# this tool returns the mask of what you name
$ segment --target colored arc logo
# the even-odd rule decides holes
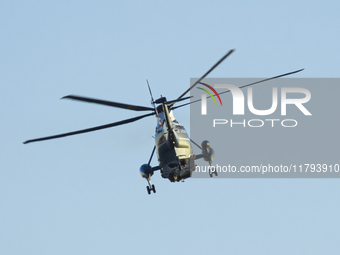
[[[207,87],[214,92],[217,97],[218,98],[221,105],[222,107],[222,102],[219,95],[215,89],[209,85],[204,83],[199,82],[199,84],[201,84]],[[206,92],[213,100],[215,104],[216,105],[217,105],[216,101],[213,95],[206,89],[199,87],[197,88],[200,89]]]

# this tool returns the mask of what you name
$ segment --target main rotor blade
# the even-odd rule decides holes
[[[178,99],[182,98],[185,95],[193,88],[202,80],[212,71],[222,62],[236,49],[232,49],[225,55],[212,67],[197,81],[188,89],[181,95],[176,99]]]
[[[139,106],[128,104],[126,104],[115,102],[103,100],[90,98],[79,96],[73,95],[69,95],[61,98],[62,99],[69,99],[93,103],[104,105],[121,108],[130,110],[139,111],[154,111],[154,109],[150,107]]]
[[[177,99],[165,102],[169,105],[172,104],[173,104],[177,102],[189,99],[193,97],[194,96],[188,96],[190,97],[180,98],[182,99]]]
[[[153,97],[150,86],[149,87],[149,83],[147,79],[146,79],[149,91],[153,105],[154,105],[154,101]]]
[[[269,78],[268,78],[255,82],[245,85],[238,87],[241,88],[242,88],[250,86],[267,81],[278,78],[285,76],[286,76],[300,72],[304,70],[304,67],[303,69],[299,69],[299,70],[283,74]],[[181,105],[172,108],[172,110],[173,110],[187,105],[201,101],[201,99],[197,99],[197,100]],[[217,94],[219,95],[230,92],[230,90],[226,90],[228,91],[224,91],[220,93]],[[209,97],[206,98],[210,98],[210,95]],[[214,97],[216,96],[215,94]]]
[[[291,72],[276,76],[262,80],[255,82],[245,85],[244,85],[238,88],[242,88],[254,85],[260,83],[274,79],[280,78],[281,77],[286,76],[300,72],[304,70],[304,68],[302,69],[300,69],[296,71]],[[219,95],[230,92],[230,90],[225,91],[217,94],[219,94]]]
[[[104,129],[121,125],[133,122],[146,117],[154,115],[156,113],[148,113],[150,114],[143,115],[128,119],[112,123],[95,127],[81,130],[56,135],[40,138],[28,140],[22,143],[26,144],[28,143],[40,141],[54,139],[69,136],[84,133],[90,132],[98,130]]]

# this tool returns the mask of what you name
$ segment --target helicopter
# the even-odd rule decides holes
[[[156,193],[155,185],[151,183],[151,178],[155,171],[160,171],[162,178],[167,179],[171,182],[183,182],[185,179],[190,178],[195,170],[195,160],[202,159],[208,162],[211,167],[214,156],[214,151],[207,140],[202,141],[201,146],[191,140],[183,125],[178,122],[174,116],[173,112],[175,109],[201,101],[201,98],[175,107],[174,104],[193,98],[190,96],[185,97],[185,95],[198,84],[202,84],[201,81],[230,55],[235,49],[231,49],[214,65],[200,78],[176,99],[172,100],[167,100],[167,98],[162,96],[158,99],[154,100],[148,81],[147,83],[151,99],[151,103],[152,107],[141,106],[79,96],[73,95],[64,96],[62,99],[68,99],[120,108],[135,111],[149,111],[149,113],[131,118],[108,124],[80,130],[51,136],[33,139],[22,142],[25,144],[64,137],[84,133],[95,131],[131,123],[149,116],[155,116],[157,121],[155,132],[155,144],[150,157],[148,163],[142,165],[139,170],[142,178],[146,179],[148,183],[146,187],[148,194]],[[299,72],[305,69],[301,69],[296,71],[279,75],[238,87],[242,88]],[[150,164],[155,151],[157,151],[159,165],[152,167]],[[201,150],[200,154],[193,154],[192,144],[196,146]],[[218,176],[217,171],[210,170],[213,168],[209,168],[209,177]],[[231,92],[228,90],[213,96]]]

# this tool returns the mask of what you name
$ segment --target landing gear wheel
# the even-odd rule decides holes
[[[218,175],[217,171],[213,172],[215,173],[215,176],[219,176]]]
[[[146,186],[148,194],[150,195],[151,193],[151,191],[149,187],[150,186]]]
[[[153,190],[153,193],[156,193],[155,187],[156,186],[152,185],[152,189],[150,190]]]
[[[213,176],[211,172],[209,172],[210,178],[214,177]]]

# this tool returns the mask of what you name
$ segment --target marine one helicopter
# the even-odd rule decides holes
[[[155,187],[151,182],[151,177],[155,171],[160,170],[162,177],[172,182],[176,182],[183,181],[187,178],[191,177],[193,171],[195,171],[195,165],[194,161],[201,158],[206,161],[211,165],[214,158],[214,152],[210,145],[209,141],[204,141],[199,145],[190,139],[185,129],[174,117],[173,112],[175,109],[197,102],[201,101],[201,99],[196,100],[177,106],[173,106],[177,103],[192,98],[189,96],[183,97],[198,84],[213,70],[235,50],[233,48],[225,55],[200,78],[176,99],[172,100],[167,100],[167,98],[162,96],[154,101],[148,81],[147,82],[153,107],[148,107],[108,101],[73,95],[69,95],[62,98],[104,105],[136,111],[149,111],[149,113],[135,117],[112,123],[81,130],[40,138],[28,140],[23,144],[40,141],[59,138],[109,128],[133,122],[149,116],[155,116],[157,120],[157,124],[155,134],[155,145],[153,149],[148,163],[144,164],[140,167],[140,173],[142,177],[146,179],[148,183],[147,190],[148,194],[156,193]],[[302,71],[302,69],[296,71],[276,76],[239,87],[242,88],[273,79],[285,76]],[[152,167],[150,164],[154,154],[155,150],[157,150],[159,165]],[[201,150],[201,154],[195,155],[193,152],[191,142]],[[217,176],[217,172],[209,171],[210,177]],[[231,91],[228,90],[217,94],[220,95]]]

